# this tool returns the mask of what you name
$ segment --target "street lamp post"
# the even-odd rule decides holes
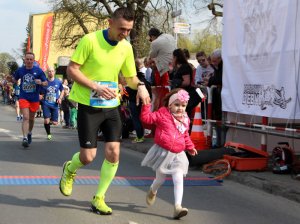
[[[174,2],[176,2],[175,5],[175,11],[173,11],[171,15],[173,19],[173,29],[175,28],[175,24],[177,21],[178,16],[180,16],[182,12],[180,8],[180,10],[177,10],[178,6],[177,7],[178,3],[177,5],[177,0]],[[178,36],[177,32],[174,32],[175,34],[176,48],[177,46]]]

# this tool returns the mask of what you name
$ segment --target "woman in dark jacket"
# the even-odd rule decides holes
[[[192,82],[193,76],[193,70],[186,58],[182,49],[177,49],[173,51],[173,61],[172,61],[174,69],[173,76],[171,82],[171,87],[172,89],[177,88],[182,88],[186,90],[189,94],[190,95],[190,99],[187,106],[186,111],[191,120],[193,119],[192,114],[193,109],[200,103],[201,99],[199,95],[198,95]]]

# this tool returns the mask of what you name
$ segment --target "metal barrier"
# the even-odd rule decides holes
[[[207,87],[207,91],[208,95],[207,97],[208,101],[207,112],[207,119],[203,119],[203,122],[205,122],[207,126],[207,134],[208,138],[211,138],[212,134],[212,124],[214,123],[220,126],[239,129],[241,130],[254,132],[263,134],[261,136],[261,149],[264,151],[268,150],[267,149],[267,135],[271,135],[290,138],[296,139],[300,139],[300,129],[294,128],[289,128],[276,126],[272,126],[268,125],[268,120],[267,116],[262,118],[262,123],[260,124],[256,123],[236,122],[235,122],[224,120],[224,116],[223,115],[223,120],[212,120],[213,103],[212,101],[213,93],[213,89],[217,87],[216,86],[212,86],[211,88]],[[286,132],[284,133],[281,132]]]

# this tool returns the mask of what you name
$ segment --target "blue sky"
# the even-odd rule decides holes
[[[22,42],[24,42],[26,38],[26,28],[28,23],[29,15],[33,13],[40,13],[50,11],[50,9],[45,0],[0,0],[0,13],[1,17],[0,22],[1,33],[0,38],[0,53],[5,52],[9,53],[13,56],[16,56],[13,50],[19,51],[21,47]]]

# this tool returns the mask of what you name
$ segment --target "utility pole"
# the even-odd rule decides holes
[[[182,12],[180,8],[180,10],[178,10],[178,4],[177,0],[175,2],[175,11],[173,11],[171,15],[173,19],[173,30],[175,30],[175,24],[178,20],[178,16],[180,16]],[[176,46],[177,47],[178,36],[177,32],[174,31],[175,36]]]

